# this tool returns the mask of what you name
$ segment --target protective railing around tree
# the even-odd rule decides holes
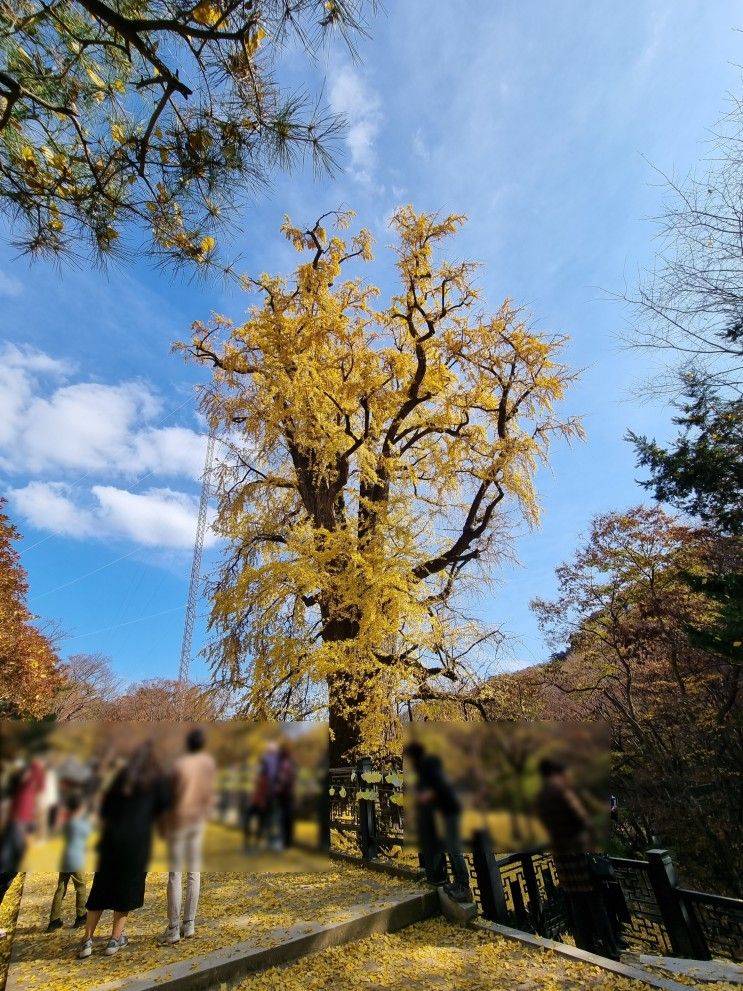
[[[648,850],[646,860],[611,857],[623,899],[623,933],[631,948],[642,952],[704,960],[719,957],[743,961],[743,900],[680,888],[671,856],[665,849]],[[483,918],[557,940],[569,933],[568,909],[551,856],[545,848],[534,848],[499,857],[494,852],[492,839],[486,828],[473,832],[466,854],[474,897]],[[404,839],[401,775],[395,768],[376,772],[368,758],[353,768],[334,768],[329,773],[329,818],[331,854],[351,857],[365,863],[395,871],[408,860],[415,866],[416,859],[400,854],[411,849]],[[440,869],[449,870],[444,858]]]

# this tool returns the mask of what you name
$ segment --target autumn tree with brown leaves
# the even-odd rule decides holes
[[[36,618],[27,605],[28,581],[15,544],[21,536],[4,511],[5,500],[0,499],[0,715],[16,717],[42,717],[51,711],[55,693],[62,681],[57,653],[51,639],[34,624]]]
[[[553,715],[606,720],[611,727],[616,785],[623,797],[622,828],[627,841],[634,850],[644,850],[656,835],[676,849],[686,874],[739,894],[743,891],[740,838],[743,821],[743,668],[723,652],[699,648],[689,631],[716,627],[718,607],[703,591],[703,582],[730,568],[729,554],[740,552],[734,540],[685,526],[658,507],[640,507],[595,518],[588,538],[572,560],[556,569],[560,594],[552,601],[536,600],[533,605],[542,626],[556,647],[568,647],[566,654],[540,670],[545,686],[566,700]],[[688,583],[689,573],[701,579],[698,588]]]
[[[172,721],[207,722],[225,718],[225,696],[199,685],[190,684],[186,685],[172,679],[156,678],[135,683],[101,708],[100,718],[108,721],[127,722]]]
[[[63,722],[71,720],[93,720],[103,717],[107,704],[115,700],[121,689],[121,682],[112,669],[110,658],[100,653],[72,655],[61,669],[64,680],[54,699],[52,709],[58,721]]]

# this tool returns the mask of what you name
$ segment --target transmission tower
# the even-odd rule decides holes
[[[210,430],[205,457],[196,533],[190,577],[186,612],[179,668],[179,682],[183,685],[187,684],[191,657],[192,641],[198,597],[200,572],[206,524],[206,520],[210,491],[210,481],[215,440],[215,430]]]

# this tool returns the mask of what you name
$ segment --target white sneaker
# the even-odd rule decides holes
[[[180,941],[180,935],[178,927],[173,928],[169,926],[161,935],[156,938],[159,945],[173,945]]]
[[[103,953],[108,956],[113,956],[122,948],[128,945],[128,938],[123,932],[118,939],[112,937],[109,941]]]
[[[194,937],[195,933],[195,923],[194,919],[189,921],[184,921],[182,934],[184,938],[190,938]]]
[[[92,954],[93,942],[92,938],[85,938],[81,944],[79,951],[77,955],[79,959],[84,959],[88,957]]]

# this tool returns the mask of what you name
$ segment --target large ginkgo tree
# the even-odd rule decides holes
[[[195,323],[192,342],[178,345],[197,361],[213,366],[213,379],[204,396],[204,411],[228,441],[220,478],[216,529],[227,541],[226,555],[212,590],[210,659],[216,673],[244,691],[245,711],[257,717],[306,715],[307,685],[316,688],[316,705],[329,707],[333,762],[385,746],[401,704],[436,699],[468,677],[469,653],[490,632],[468,616],[470,596],[513,549],[513,525],[518,516],[535,526],[539,518],[534,473],[547,460],[552,439],[580,436],[579,421],[554,411],[575,375],[560,358],[567,339],[536,332],[508,299],[492,314],[481,310],[473,262],[444,260],[441,249],[458,232],[464,218],[418,213],[406,206],[392,217],[399,289],[386,303],[359,271],[373,259],[369,232],[340,236],[352,216],[334,213],[305,231],[286,221],[282,231],[304,257],[290,279],[265,274],[244,284],[258,298],[241,325],[218,316],[208,325]]]

